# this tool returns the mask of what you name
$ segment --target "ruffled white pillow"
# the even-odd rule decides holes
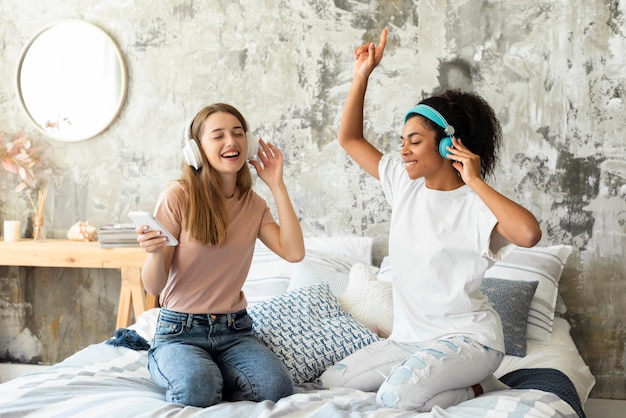
[[[390,335],[393,324],[393,312],[392,283],[378,280],[378,268],[374,266],[358,263],[350,269],[348,286],[345,291],[338,298],[339,303],[343,309],[352,315],[361,323],[381,337],[386,338]]]

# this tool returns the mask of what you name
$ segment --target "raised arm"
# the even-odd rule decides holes
[[[496,217],[498,221],[495,230],[506,239],[516,245],[524,247],[531,247],[537,244],[541,238],[542,233],[538,222],[533,214],[525,208],[501,194],[484,182],[480,175],[480,157],[474,154],[464,146],[461,139],[453,138],[453,147],[448,147],[450,158],[455,161],[453,165],[461,175],[463,180],[481,199]]]
[[[541,238],[542,233],[539,225],[533,214],[522,206],[509,199],[492,188],[483,181],[479,180],[469,186],[476,192],[498,220],[495,230],[506,239],[518,246],[525,247],[531,247],[537,244]]]
[[[301,261],[305,257],[304,241],[301,227],[289,196],[288,191],[283,179],[283,156],[280,150],[270,143],[259,140],[261,149],[258,155],[261,162],[253,160],[251,162],[260,178],[265,182],[272,192],[275,201],[278,214],[278,224],[271,223],[262,227],[259,237],[264,244],[279,256],[288,261],[293,262]]]
[[[371,43],[359,46],[354,51],[355,64],[353,80],[345,103],[338,134],[338,141],[351,158],[369,174],[378,179],[378,164],[383,154],[364,138],[363,127],[363,113],[365,96],[367,88],[369,76],[382,59],[386,43],[387,29],[383,29],[378,47]]]

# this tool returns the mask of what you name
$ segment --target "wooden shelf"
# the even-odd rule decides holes
[[[145,251],[138,247],[101,248],[98,242],[84,242],[55,239],[48,239],[41,241],[34,241],[31,238],[13,242],[0,241],[0,265],[16,266],[50,267],[73,268],[94,268],[121,269],[121,286],[116,328],[129,327],[132,309],[136,317],[146,310],[157,306],[157,298],[144,292],[140,274],[146,255]]]

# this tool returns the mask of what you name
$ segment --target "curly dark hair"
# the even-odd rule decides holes
[[[479,156],[481,160],[481,174],[483,178],[493,174],[502,140],[502,129],[493,109],[483,98],[476,94],[454,90],[448,90],[441,94],[422,100],[420,104],[425,104],[437,110],[455,130],[455,136],[461,139],[464,145],[471,151]],[[436,133],[437,146],[446,135],[441,127],[425,117],[426,122]]]

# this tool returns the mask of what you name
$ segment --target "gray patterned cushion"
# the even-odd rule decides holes
[[[489,278],[484,278],[481,287],[482,292],[486,295],[492,305],[501,318],[503,329],[506,354],[521,357],[525,356],[527,347],[526,338],[528,319],[531,304],[538,285],[538,281],[517,281]]]
[[[379,337],[342,309],[328,284],[324,283],[294,290],[257,304],[247,309],[254,322],[254,330],[262,341],[281,359],[287,367],[296,385],[315,380],[326,368],[357,350],[379,340]]]

